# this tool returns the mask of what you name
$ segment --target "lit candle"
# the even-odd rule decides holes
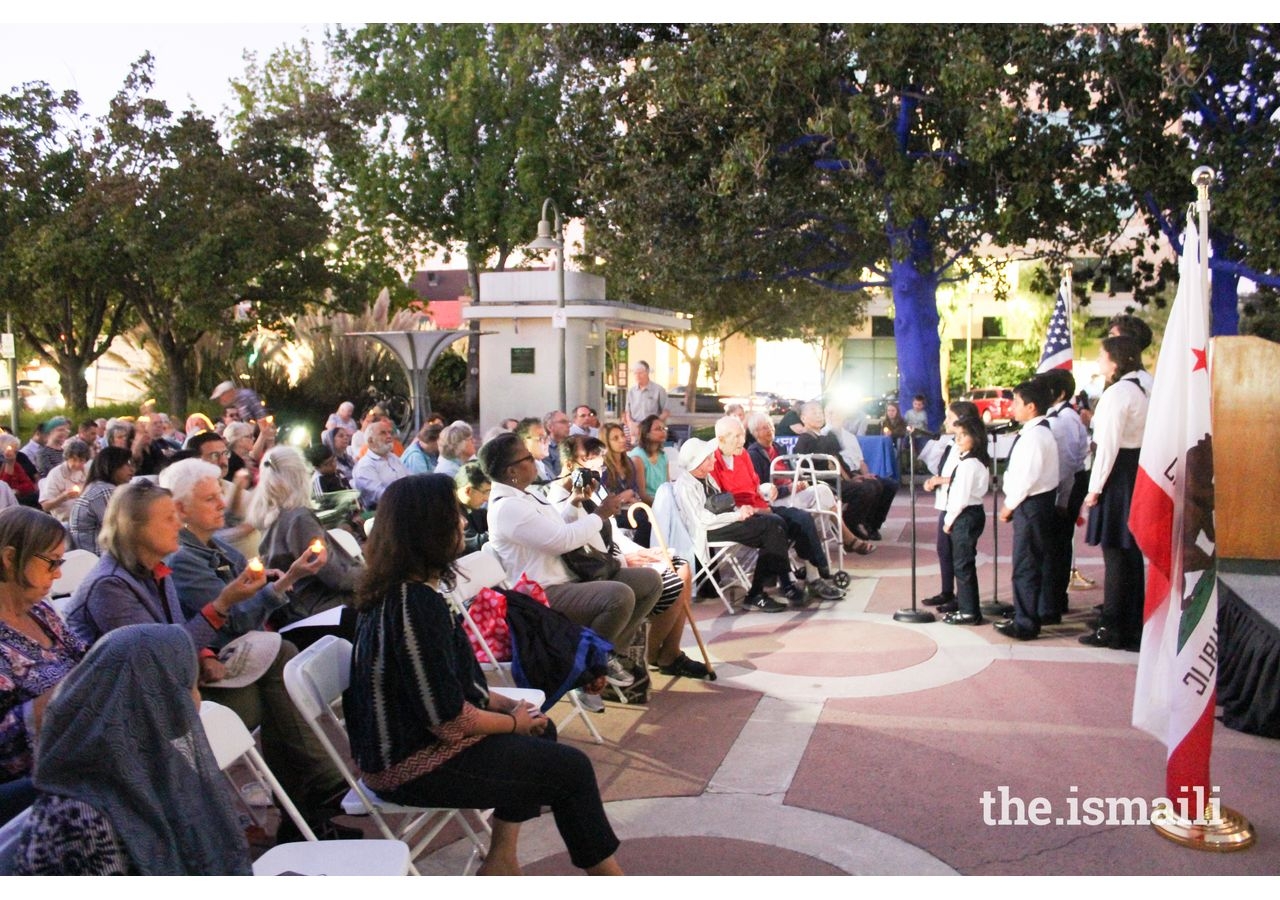
[[[315,538],[308,548],[312,554],[318,555],[322,553],[324,549],[324,542],[319,538]]]
[[[256,574],[261,574],[264,570],[264,565],[258,557],[251,558],[247,565],[248,570]]]
[[[76,484],[72,484],[69,491],[73,494],[78,494],[81,490],[81,486]]]

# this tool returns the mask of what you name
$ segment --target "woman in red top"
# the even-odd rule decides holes
[[[39,507],[37,482],[24,464],[25,458],[19,452],[20,441],[12,434],[0,434],[0,445],[3,449],[0,458],[0,480],[9,486],[20,503],[27,506]]]
[[[771,506],[769,501],[777,498],[777,489],[771,484],[762,486],[753,464],[745,451],[745,430],[741,421],[734,416],[725,416],[716,423],[718,450],[714,453],[715,461],[711,474],[722,490],[732,493],[736,507],[753,506],[762,514],[773,514],[783,521],[788,541],[798,555],[817,570],[817,578],[809,579],[809,594],[820,600],[842,600],[845,593],[832,582],[825,546],[818,535],[813,516],[803,510],[781,506]],[[789,573],[779,576],[780,590],[794,606],[803,606],[806,602],[804,589],[792,582]]]

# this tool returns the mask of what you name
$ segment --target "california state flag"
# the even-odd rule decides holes
[[[1199,237],[1195,225],[1189,221],[1183,237],[1179,286],[1160,349],[1128,524],[1149,563],[1133,717],[1133,724],[1162,740],[1168,749],[1166,795],[1176,802],[1185,797],[1192,817],[1202,812],[1194,803],[1196,789],[1201,800],[1210,795],[1209,767],[1215,711],[1217,655],[1217,611],[1208,348],[1208,304],[1202,287]]]

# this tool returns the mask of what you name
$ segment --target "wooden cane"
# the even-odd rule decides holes
[[[672,560],[672,553],[668,547],[662,530],[658,524],[652,508],[648,504],[641,502],[635,502],[627,509],[627,518],[633,529],[638,527],[635,510],[642,509],[647,513],[652,531],[657,538],[665,560],[669,568],[674,572],[674,566]],[[695,620],[691,606],[690,598],[685,597],[684,602],[684,612],[688,623],[694,635],[708,671],[708,680],[715,681],[717,678],[706,647]]]

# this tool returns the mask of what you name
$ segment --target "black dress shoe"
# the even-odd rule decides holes
[[[1052,614],[1042,614],[1040,617],[1041,626],[1050,625],[1056,625],[1061,624],[1062,620],[1061,614],[1054,613]]]
[[[864,540],[871,540],[870,533],[866,526],[862,523],[857,523],[851,527],[851,531],[858,537]]]
[[[1007,617],[1013,617],[1015,610],[1014,606],[1011,604],[997,602],[993,602],[985,606],[984,611],[991,615],[997,615]]]
[[[946,614],[943,618],[943,622],[950,625],[979,625],[984,624],[985,619],[979,614],[974,614],[960,613],[959,611]]]
[[[1007,637],[1022,641],[1035,640],[1038,636],[1038,632],[1033,632],[1021,627],[1013,620],[1009,620],[997,623],[993,626],[995,631]]]
[[[1078,638],[1079,643],[1089,646],[1113,649],[1120,649],[1124,643],[1118,634],[1112,629],[1105,627],[1099,627],[1093,631]]]
[[[868,539],[872,541],[879,541],[883,540],[881,532],[877,529],[870,529],[868,533]]]
[[[937,608],[938,612],[947,614],[958,612],[958,603],[954,599],[941,604]]]
[[[927,598],[921,601],[922,605],[932,607],[941,605],[947,602],[955,600],[955,595],[950,593],[941,593]]]

